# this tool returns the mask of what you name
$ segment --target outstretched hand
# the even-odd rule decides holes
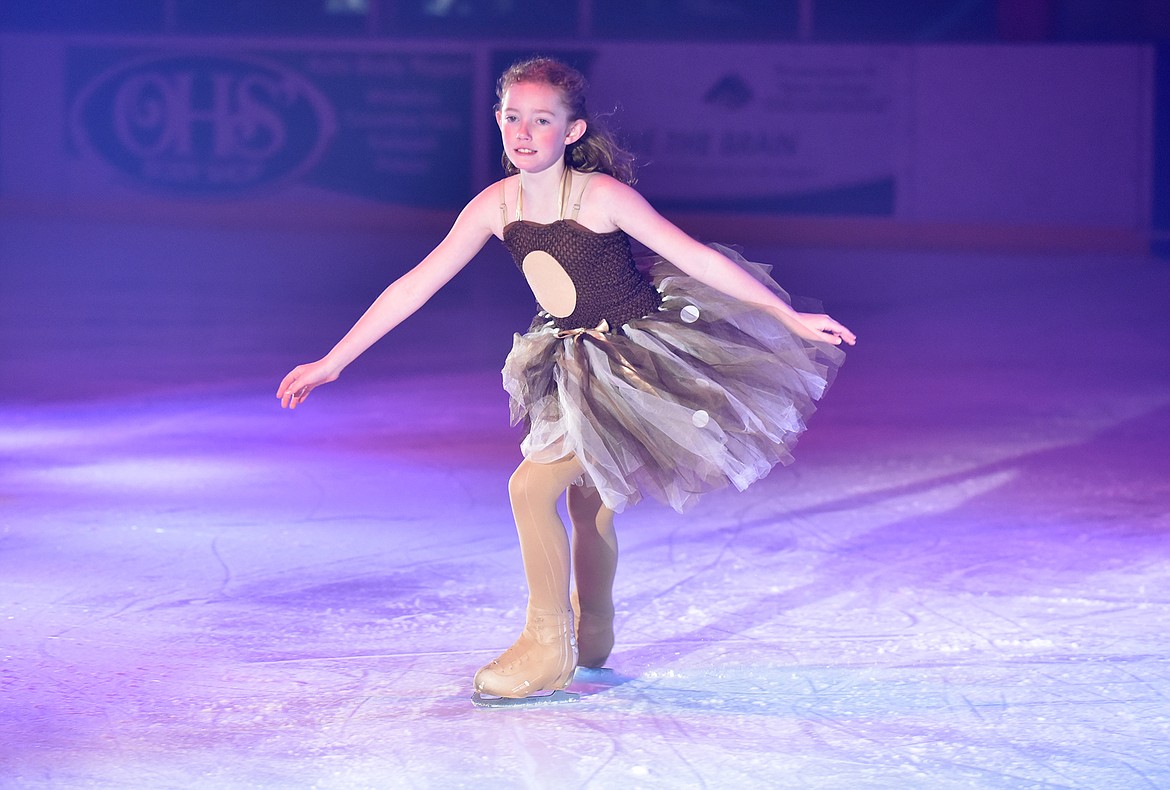
[[[334,381],[338,378],[340,372],[333,369],[322,360],[297,366],[285,376],[278,388],[276,395],[281,401],[282,408],[294,409],[306,400],[311,392],[318,386]]]
[[[843,342],[851,346],[856,344],[856,335],[846,327],[825,314],[796,313],[801,325],[806,329],[807,333],[799,333],[807,339],[819,342],[827,342],[838,346]]]

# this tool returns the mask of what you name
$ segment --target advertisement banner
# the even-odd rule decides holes
[[[894,215],[899,184],[906,179],[911,120],[909,51],[905,47],[667,45],[603,45],[590,60],[591,101],[594,114],[615,110],[611,123],[639,156],[639,189],[662,208],[766,212],[874,215]]]
[[[211,46],[180,48],[73,46],[66,53],[67,146],[89,176],[75,183],[81,191],[102,191],[101,172],[124,185],[157,194],[217,201],[256,196],[280,198],[286,187],[305,186],[376,201],[435,208],[459,207],[470,192],[472,55],[464,53],[443,54],[395,51],[224,49]]]
[[[660,210],[769,216],[811,215],[910,222],[1101,227],[1149,230],[1153,204],[1156,226],[1165,234],[1161,168],[1166,123],[1156,109],[1153,47],[766,45],[553,42],[538,49],[577,64],[591,80],[590,106],[639,156],[638,187]],[[0,207],[32,212],[72,206],[100,212],[145,211],[186,217],[193,206],[204,216],[286,217],[338,221],[394,215],[403,206],[438,215],[458,208],[499,173],[500,142],[490,111],[495,76],[509,63],[534,51],[514,42],[427,42],[48,37],[0,35]]]

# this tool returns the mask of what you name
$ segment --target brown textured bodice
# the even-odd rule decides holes
[[[604,319],[613,330],[629,321],[648,315],[659,308],[661,295],[635,266],[631,252],[629,237],[621,230],[599,234],[570,219],[560,219],[548,225],[519,219],[506,225],[503,231],[503,241],[521,270],[526,256],[533,251],[544,251],[553,257],[569,276],[576,291],[576,302],[572,313],[564,317],[547,316],[560,329],[595,328]]]

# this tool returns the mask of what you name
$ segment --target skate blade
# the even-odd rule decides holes
[[[522,707],[529,707],[561,703],[578,702],[580,694],[560,690],[556,690],[551,693],[518,698],[499,697],[484,695],[477,691],[472,694],[472,701],[475,706],[487,708]]]

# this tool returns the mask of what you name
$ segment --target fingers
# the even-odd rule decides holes
[[[297,366],[284,377],[278,387],[276,393],[276,398],[283,398],[299,375],[301,370],[301,366]]]
[[[839,342],[842,341],[851,346],[856,344],[856,335],[846,327],[833,321],[833,334],[837,337]]]
[[[817,333],[820,340],[836,345],[844,343],[853,346],[856,342],[856,335],[846,327],[833,319],[829,315],[820,314],[809,316],[807,322]]]
[[[843,326],[823,330],[833,344],[838,345],[844,343],[851,346],[856,344],[856,336]]]
[[[294,409],[306,400],[314,386],[304,382],[300,377],[303,366],[298,366],[283,379],[277,390],[276,397],[280,399],[282,408]]]
[[[303,403],[309,398],[309,394],[313,388],[305,386],[299,390],[293,389],[284,392],[281,397],[281,408],[295,408]]]
[[[287,407],[294,410],[298,405],[303,404],[308,397],[312,389],[308,387],[304,387],[288,393],[287,402]],[[282,399],[282,406],[286,401]]]
[[[305,401],[312,390],[312,387],[302,387],[298,388],[294,384],[280,396],[282,408],[294,409]]]
[[[275,395],[281,402],[283,408],[293,409],[302,404],[316,387],[333,381],[338,378],[338,372],[322,360],[297,366],[283,379]]]

